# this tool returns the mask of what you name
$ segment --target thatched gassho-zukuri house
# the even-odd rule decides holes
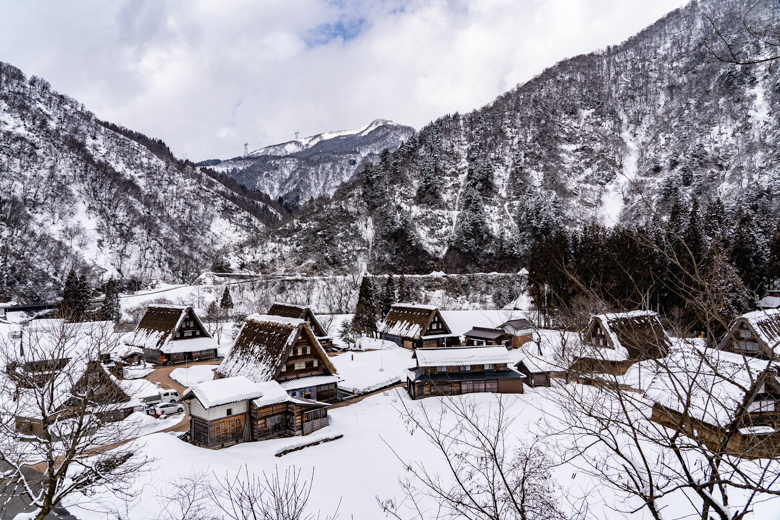
[[[308,399],[292,397],[275,380],[258,383],[241,376],[209,381],[195,385],[184,393],[182,400],[189,403],[191,440],[194,444],[210,448],[220,448],[243,442],[248,442],[280,437],[309,434],[329,424],[327,412],[329,404]]]
[[[332,347],[332,339],[319,322],[314,314],[309,307],[290,304],[277,303],[273,304],[268,312],[268,315],[302,319],[309,324],[315,336],[322,347],[327,350]]]
[[[745,314],[737,318],[729,331],[719,344],[717,349],[768,359],[775,359],[780,358],[780,309],[766,309]]]
[[[256,314],[247,317],[237,336],[230,353],[214,373],[216,378],[243,376],[257,383],[276,380],[291,395],[326,402],[337,402],[337,384],[340,380],[333,365],[317,340],[309,324],[302,319]]]
[[[585,345],[581,356],[571,367],[574,372],[587,372],[623,374],[634,363],[641,360],[662,358],[668,354],[671,344],[657,314],[652,311],[630,311],[632,312],[596,315],[592,316],[584,335]]]
[[[208,332],[191,306],[163,305],[150,305],[126,344],[143,349],[145,359],[150,362],[164,364],[169,364],[200,361],[217,357],[218,346],[216,342]]]
[[[453,347],[422,349],[417,349],[413,355],[417,362],[417,366],[408,370],[407,381],[407,390],[413,399],[442,395],[457,395],[480,392],[503,393],[523,393],[523,380],[525,376],[510,368],[511,358],[505,346],[491,347]]]
[[[423,348],[449,347],[459,344],[460,340],[459,335],[453,334],[451,330],[436,307],[428,305],[400,304],[393,304],[379,329],[381,339],[393,342],[400,346],[410,349]]]

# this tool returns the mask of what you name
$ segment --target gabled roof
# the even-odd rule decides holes
[[[655,402],[674,410],[713,425],[725,426],[735,419],[735,414],[744,401],[746,391],[767,378],[777,376],[776,367],[770,362],[714,349],[700,348],[683,344],[675,348],[665,363],[667,369],[648,378],[645,395]]]
[[[184,352],[215,349],[219,347],[208,332],[191,306],[171,305],[149,305],[144,315],[131,336],[127,341],[127,345],[154,350],[159,350],[165,353]],[[181,327],[184,320],[191,313],[204,335],[190,338],[181,338],[173,341],[175,334]]]
[[[378,329],[380,333],[404,338],[419,339],[428,328],[434,317],[438,315],[439,319],[443,326],[442,330],[437,332],[448,334],[452,333],[439,311],[435,306],[425,305],[403,304],[394,304],[385,319]]]
[[[234,377],[212,380],[197,384],[186,390],[182,396],[182,400],[196,398],[205,409],[241,401],[250,400],[262,397],[266,393],[272,393],[275,388],[267,387],[268,383],[256,383],[244,377]]]
[[[507,328],[511,328],[517,330],[533,329],[534,325],[528,320],[523,318],[509,320],[501,325],[499,328],[506,330]]]
[[[327,337],[327,333],[321,325],[314,314],[309,307],[291,304],[275,302],[268,311],[268,315],[273,315],[277,316],[302,319],[309,322],[316,337]]]
[[[220,376],[225,377],[244,376],[255,382],[269,381],[277,378],[283,365],[287,362],[290,350],[302,335],[306,335],[310,343],[319,353],[324,365],[331,374],[335,374],[336,370],[314,335],[308,323],[301,319],[267,315],[254,314],[247,317],[235,340],[233,347],[217,370]]]
[[[657,314],[653,311],[645,311],[640,310],[622,313],[611,313],[592,316],[585,337],[590,341],[594,326],[597,322],[604,331],[608,346],[627,359],[635,356],[636,351],[644,351],[655,350],[668,353],[671,344]]]
[[[508,364],[512,361],[510,355],[505,347],[501,346],[489,347],[454,347],[434,348],[416,349],[413,355],[417,360],[417,367],[456,366],[493,364]]]
[[[732,327],[731,331],[725,336],[719,345],[719,348],[724,348],[731,337],[737,335],[733,332],[742,323],[746,323],[756,338],[761,347],[768,351],[774,351],[775,355],[780,355],[780,326],[780,309],[766,309],[752,312],[739,316]]]
[[[509,334],[507,332],[501,329],[497,329],[480,327],[474,327],[463,335],[466,337],[488,340],[497,340],[503,336],[507,336]]]

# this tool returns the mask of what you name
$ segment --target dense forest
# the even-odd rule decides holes
[[[543,237],[534,244],[529,261],[529,278],[532,296],[540,308],[556,313],[589,312],[595,310],[631,310],[645,307],[659,311],[669,319],[695,333],[709,325],[724,333],[722,323],[731,323],[736,316],[753,309],[767,288],[780,280],[780,222],[743,207],[729,212],[718,198],[701,203],[695,198],[690,206],[674,201],[669,219],[656,218],[643,225],[621,225],[610,229],[594,222],[572,231],[559,229]],[[704,316],[696,302],[706,297],[718,302],[717,312]]]

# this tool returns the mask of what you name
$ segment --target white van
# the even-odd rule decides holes
[[[147,408],[151,408],[157,405],[165,403],[178,403],[180,398],[178,391],[173,389],[163,389],[159,383],[158,384],[154,391],[145,396],[143,400]]]

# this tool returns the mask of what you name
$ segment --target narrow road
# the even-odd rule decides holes
[[[170,378],[170,373],[177,368],[186,368],[197,365],[219,365],[223,359],[219,358],[200,362],[189,363],[185,365],[180,364],[176,365],[164,366],[156,369],[143,378],[153,384],[160,383],[163,388],[177,390],[181,396],[187,388]],[[185,418],[175,425],[162,431],[163,432],[183,432],[189,430],[189,408],[185,404]]]

